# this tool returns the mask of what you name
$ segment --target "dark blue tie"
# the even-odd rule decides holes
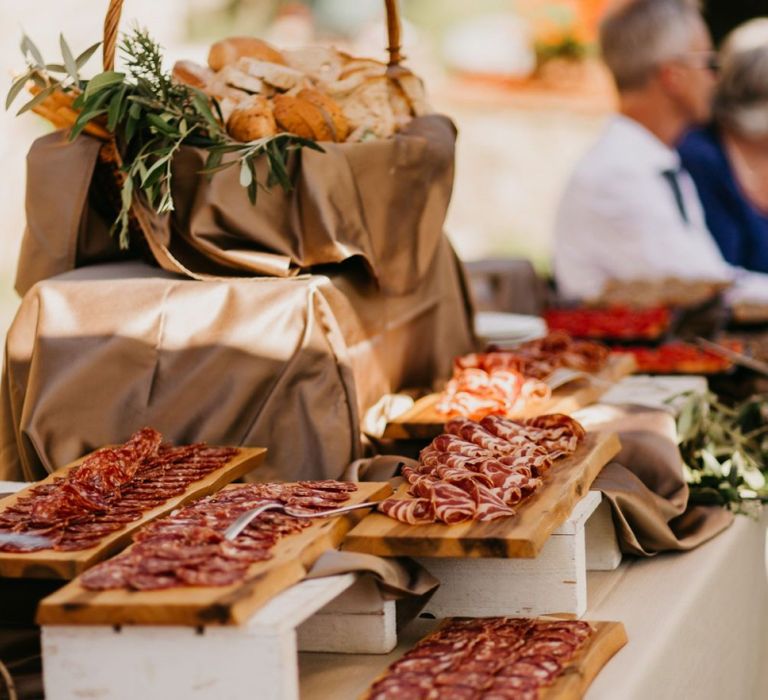
[[[683,220],[687,226],[689,223],[689,217],[685,205],[678,177],[680,170],[670,169],[663,171],[662,174],[668,182],[673,192],[678,209]]]

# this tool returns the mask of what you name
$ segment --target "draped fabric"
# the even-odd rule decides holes
[[[164,269],[197,279],[261,275],[291,277],[319,266],[358,259],[385,294],[400,295],[416,291],[427,275],[443,238],[443,226],[452,190],[456,129],[446,117],[432,115],[414,119],[408,127],[391,139],[352,144],[322,143],[323,153],[307,149],[294,153],[288,165],[294,189],[286,193],[279,185],[259,192],[256,204],[252,206],[239,182],[239,169],[236,165],[209,178],[202,174],[206,152],[184,146],[173,161],[174,214],[159,217],[137,198],[133,209],[147,237],[145,241],[134,241],[134,247],[148,246],[153,258]],[[22,244],[16,287],[22,295],[35,283],[79,266],[125,257],[108,231],[116,213],[109,208],[103,180],[110,175],[98,161],[100,142],[84,135],[69,143],[64,132],[56,132],[35,141],[28,156],[26,208],[27,226]],[[266,162],[262,157],[256,165],[259,182],[267,182]]]
[[[429,384],[436,376],[448,377],[453,357],[472,349],[470,317],[461,268],[447,240],[442,239],[429,272],[413,294],[384,295],[367,273],[352,264],[336,266],[333,272],[282,279],[265,277],[199,281],[186,279],[136,261],[85,267],[36,284],[26,295],[8,334],[0,400],[0,480],[35,480],[100,445],[124,441],[135,429],[151,424],[176,444],[202,440],[215,444],[267,446],[267,465],[259,468],[258,479],[338,478],[350,461],[361,456],[359,415],[383,395],[399,388]]]

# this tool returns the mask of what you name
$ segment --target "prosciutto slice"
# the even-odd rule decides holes
[[[401,522],[411,525],[427,524],[435,522],[435,510],[431,500],[423,498],[407,499],[389,498],[378,503],[378,511]]]

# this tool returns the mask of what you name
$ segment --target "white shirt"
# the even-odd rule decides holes
[[[565,298],[597,298],[608,279],[629,280],[672,277],[713,281],[738,281],[752,299],[768,299],[768,275],[748,272],[726,263],[706,226],[704,213],[692,179],[681,167],[678,154],[640,124],[619,114],[609,122],[599,139],[578,164],[562,198],[557,216],[554,240],[554,269],[559,291]],[[676,171],[688,223],[684,220],[671,185],[663,173],[670,170]]]

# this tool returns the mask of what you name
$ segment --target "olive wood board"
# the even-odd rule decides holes
[[[551,413],[562,413],[569,414],[594,403],[616,382],[635,371],[636,363],[630,354],[614,353],[609,358],[607,365],[599,372],[588,376],[578,375],[574,380],[554,389],[548,400],[532,402],[526,409],[507,417],[514,418],[522,418]],[[451,418],[435,410],[441,396],[441,393],[432,393],[418,399],[412,407],[403,413],[389,420],[382,437],[393,439],[432,439],[443,432],[445,423]]]
[[[201,479],[190,484],[186,491],[143,513],[140,518],[104,537],[100,543],[88,549],[64,552],[48,549],[25,553],[0,552],[0,577],[50,578],[71,580],[88,568],[129,545],[132,533],[147,523],[194,499],[216,492],[226,485],[250,472],[264,460],[267,450],[260,447],[239,447],[240,452],[224,465]],[[65,475],[80,464],[89,455],[85,456],[57,470],[41,482],[37,482],[3,500],[0,510],[13,505],[20,498],[24,497],[35,486]]]
[[[364,509],[329,518],[319,518],[301,532],[280,539],[273,549],[272,559],[251,564],[243,580],[227,586],[181,586],[162,590],[132,591],[121,589],[98,591],[89,591],[76,579],[42,601],[38,609],[37,622],[42,625],[72,624],[141,625],[232,625],[244,623],[260,607],[277,594],[302,580],[311,566],[324,551],[337,548],[347,532],[363,517]],[[368,500],[380,500],[392,493],[389,483],[359,483],[357,490],[344,505],[350,505]]]
[[[587,494],[592,483],[604,466],[620,451],[621,446],[616,433],[590,432],[574,454],[555,463],[545,476],[543,484],[532,496],[519,505],[516,515],[487,522],[471,521],[450,525],[439,523],[419,525],[408,525],[379,513],[370,514],[348,534],[342,546],[343,550],[386,556],[485,558],[535,558],[551,533],[566,521],[577,502]],[[396,496],[407,498],[408,483],[398,488]]]
[[[569,661],[553,684],[541,689],[538,696],[539,700],[578,700],[584,697],[590,685],[610,659],[627,643],[628,639],[624,626],[621,622],[589,622],[594,631],[587,642]],[[370,689],[361,696],[361,700],[370,700]],[[386,676],[386,671],[373,681],[371,687],[379,680]],[[447,619],[443,624],[448,624],[451,619]]]

